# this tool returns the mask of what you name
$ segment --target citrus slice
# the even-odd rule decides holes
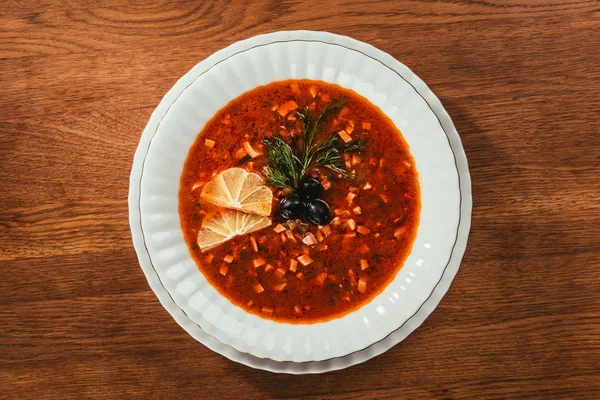
[[[254,214],[249,214],[239,210],[223,209],[220,213],[208,218],[203,224],[198,234],[197,241],[202,252],[218,246],[227,241],[237,236],[247,234],[262,229],[271,225],[271,220],[267,217]]]
[[[266,185],[262,177],[255,173],[251,173],[241,168],[229,168],[213,177],[204,187],[201,194],[201,198],[207,202],[222,207],[235,209],[264,216],[269,216],[271,212],[273,193]]]

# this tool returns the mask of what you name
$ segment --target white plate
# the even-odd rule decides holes
[[[134,161],[130,183],[130,221],[134,243],[141,266],[160,301],[179,323],[194,337],[214,350],[232,359],[265,369],[297,373],[341,368],[362,361],[382,352],[408,335],[431,313],[447,290],[456,272],[465,249],[470,224],[471,198],[467,162],[454,126],[437,98],[410,70],[388,55],[371,46],[346,37],[320,32],[297,31],[267,34],[236,43],[204,60],[179,80],[163,99],[153,114],[142,136]],[[182,167],[191,145],[205,123],[230,100],[259,85],[287,78],[305,78],[325,80],[354,90],[381,108],[400,129],[410,146],[420,175],[422,200],[421,223],[411,254],[393,282],[369,304],[344,317],[324,323],[305,325],[280,324],[248,314],[218,294],[198,270],[188,251],[179,225],[177,194]],[[282,367],[288,365],[321,365],[313,368]]]

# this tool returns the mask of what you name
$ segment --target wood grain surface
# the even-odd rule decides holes
[[[326,399],[349,398],[373,399],[424,398],[455,399],[600,399],[600,2],[596,0],[533,0],[261,1],[2,0],[0,14],[0,399],[260,399],[281,398]],[[295,377],[254,370],[218,356],[188,336],[160,305],[139,268],[130,237],[127,206],[128,178],[137,141],[153,109],[178,78],[214,51],[252,35],[286,29],[325,30],[365,40],[402,61],[424,80],[440,98],[457,126],[468,157],[473,182],[474,212],[469,245],[459,273],[442,303],[419,329],[387,353],[347,370],[314,376]]]

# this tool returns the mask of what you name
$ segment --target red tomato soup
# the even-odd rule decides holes
[[[338,318],[367,304],[393,280],[411,250],[419,222],[420,192],[415,162],[400,132],[381,110],[353,91],[320,81],[287,80],[256,88],[231,101],[210,120],[194,142],[184,165],[179,194],[179,209],[182,229],[191,253],[203,275],[224,296],[237,306],[260,317],[286,323],[313,323]],[[263,216],[251,215],[261,222],[260,229],[229,238],[220,236],[217,244],[208,245],[198,238],[217,210],[232,212],[227,206],[203,197],[209,182],[229,168],[251,172],[253,179],[268,188]],[[256,211],[242,209],[241,216]]]

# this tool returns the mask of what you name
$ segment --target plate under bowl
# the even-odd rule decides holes
[[[135,247],[142,267],[153,289],[163,304],[179,322],[182,314],[195,324],[208,339],[222,349],[227,347],[257,358],[281,362],[304,363],[333,360],[358,352],[382,341],[407,326],[415,330],[416,317],[440,301],[455,274],[465,249],[470,221],[471,199],[467,164],[457,133],[439,101],[413,73],[388,55],[366,44],[345,37],[324,33],[300,31],[269,34],[238,42],[206,59],[185,75],[168,93],[153,114],[142,136],[135,158],[130,181],[130,220]],[[239,95],[260,85],[289,78],[324,80],[351,89],[367,98],[391,118],[408,142],[419,172],[422,198],[421,221],[412,252],[392,283],[371,302],[353,313],[324,323],[297,325],[278,323],[252,315],[233,305],[210,285],[199,271],[185,244],[179,223],[178,200],[179,178],[190,147],[205,124],[217,111]]]

